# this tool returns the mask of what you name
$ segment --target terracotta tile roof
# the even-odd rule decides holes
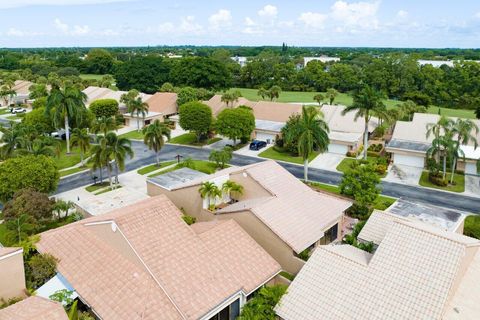
[[[0,257],[2,257],[15,252],[23,250],[22,248],[16,247],[0,247]]]
[[[61,304],[47,299],[35,296],[31,296],[6,308],[0,310],[0,320],[33,320],[31,319],[40,320],[68,320],[67,314]]]
[[[443,319],[443,315],[448,306],[449,297],[455,294],[454,282],[462,279],[462,264],[469,264],[468,253],[471,249],[478,251],[480,241],[426,226],[421,223],[415,223],[398,221],[393,223],[386,233],[378,248],[366,265],[352,261],[351,256],[324,246],[318,247],[290,286],[288,292],[276,307],[277,314],[284,320],[310,319]],[[480,275],[476,267],[475,276],[477,280]],[[462,303],[463,308],[468,308],[467,303]],[[471,311],[462,310],[467,314]],[[473,296],[471,290],[469,297]]]
[[[252,198],[232,204],[220,210],[219,213],[223,213],[249,210],[254,214],[294,250],[299,253],[323,237],[325,228],[329,227],[343,216],[344,211],[351,206],[351,202],[332,196],[314,191],[292,175],[277,163],[270,160],[242,167],[232,167],[217,172],[209,176],[181,185],[177,189],[198,185],[205,181],[210,181],[217,177],[245,172],[273,196],[267,197]]]
[[[259,285],[274,273],[280,271],[280,266],[244,232],[235,224],[223,223],[198,236],[181,218],[181,213],[166,196],[157,196],[101,216],[91,218],[42,234],[38,247],[40,251],[50,253],[60,259],[58,269],[72,285],[80,296],[87,301],[103,319],[148,319],[197,319],[204,315],[233,295],[242,290],[247,290],[254,285]],[[127,254],[121,252],[101,239],[91,231],[89,224],[112,222],[112,234],[114,229],[120,231],[131,251]],[[218,243],[210,237],[211,232],[230,244],[221,243],[222,248],[217,248]],[[217,254],[223,250],[225,255],[245,257],[243,259],[225,259]],[[245,270],[245,274],[240,276],[234,272],[240,269]],[[256,256],[255,262],[246,258],[247,256]],[[227,250],[240,250],[230,254]],[[244,245],[240,249],[236,242]]]
[[[164,115],[169,115],[176,114],[178,111],[177,98],[177,94],[175,93],[161,92],[157,92],[145,101],[149,106],[149,112],[156,112],[161,113]]]

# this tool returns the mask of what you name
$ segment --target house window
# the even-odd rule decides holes
[[[338,223],[337,223],[325,232],[324,237],[323,236],[320,240],[320,245],[325,245],[330,243],[336,240],[338,236]]]
[[[143,124],[147,125],[151,124],[151,120],[145,120],[145,123]]]
[[[240,300],[238,299],[232,303],[228,306],[223,309],[218,313],[209,319],[210,320],[234,320],[239,316],[240,312]]]

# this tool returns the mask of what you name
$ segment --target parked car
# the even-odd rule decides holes
[[[50,136],[57,139],[66,140],[66,134],[65,130],[61,130],[53,132],[49,135],[52,135]]]
[[[267,143],[264,141],[257,140],[253,140],[250,144],[249,149],[252,150],[259,150],[267,146]]]
[[[27,110],[25,108],[19,107],[15,107],[10,109],[12,110],[10,111],[12,114],[25,113]]]

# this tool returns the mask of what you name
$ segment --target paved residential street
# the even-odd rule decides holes
[[[480,214],[480,198],[471,197],[459,194],[450,193],[406,185],[392,182],[381,181],[382,194],[389,196],[441,206],[473,213]],[[192,147],[166,144],[162,150],[160,155],[161,161],[174,160],[177,155],[181,155],[184,159],[190,157],[194,159],[200,159],[207,160],[211,150]],[[126,161],[126,171],[130,171],[155,162],[154,152],[149,151],[143,143],[139,141],[132,141],[132,147],[135,153],[135,157]],[[92,178],[90,173],[81,173],[61,179],[57,192],[60,193],[93,183]],[[342,174],[335,172],[319,169],[309,168],[309,180],[336,185],[340,183]],[[231,163],[234,165],[241,166],[262,161],[263,159],[234,154]],[[281,165],[298,178],[303,178],[303,167],[297,165],[286,163],[281,163]]]

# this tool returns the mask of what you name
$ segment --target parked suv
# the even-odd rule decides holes
[[[252,150],[259,150],[267,146],[267,143],[264,141],[257,140],[253,140],[250,144],[249,149]]]
[[[10,112],[13,114],[24,113],[26,112],[26,109],[21,107],[13,107]]]

